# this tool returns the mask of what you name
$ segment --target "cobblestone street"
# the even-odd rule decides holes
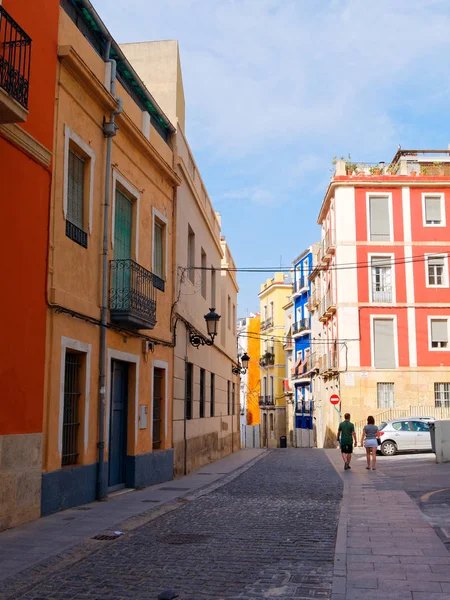
[[[14,578],[14,589],[11,580],[4,581],[0,599],[48,600],[77,599],[153,600],[164,590],[172,590],[180,600],[249,598],[306,599],[331,597],[334,552],[342,488],[342,481],[322,450],[294,449],[268,452],[263,458],[233,480],[132,531],[113,541],[95,542],[95,548],[80,560],[53,565],[51,573],[37,570],[35,579],[21,573]]]

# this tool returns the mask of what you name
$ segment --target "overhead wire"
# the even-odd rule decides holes
[[[294,266],[286,267],[221,267],[193,266],[188,269],[212,271],[238,272],[249,273],[271,273],[276,272],[291,273],[295,272]],[[428,253],[420,255],[413,255],[413,257],[393,259],[386,257],[386,266],[426,262],[429,258],[442,256],[447,252],[441,252]],[[358,261],[350,263],[342,263],[335,265],[316,265],[311,267],[311,272],[317,269],[322,271],[339,270],[366,268],[373,266],[370,261]],[[390,250],[401,247],[389,246]],[[450,243],[449,250],[450,252]]]

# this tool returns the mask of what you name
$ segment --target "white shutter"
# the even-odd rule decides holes
[[[425,217],[426,223],[440,223],[442,219],[441,214],[441,201],[440,197],[425,197]]]
[[[448,343],[448,323],[446,319],[436,319],[431,321],[431,336],[432,342],[441,342]]]
[[[370,222],[370,240],[375,241],[390,241],[389,201],[388,197],[371,197],[369,200]]]
[[[375,319],[373,323],[374,349],[374,368],[396,368],[394,334],[394,320],[390,319]]]

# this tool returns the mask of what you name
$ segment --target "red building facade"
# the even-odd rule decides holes
[[[1,398],[0,411],[0,487],[2,491],[0,509],[0,530],[38,517],[40,512],[46,323],[46,275],[53,136],[59,0],[44,0],[34,3],[27,0],[3,0],[0,9],[0,57],[5,68],[0,81],[0,196],[4,224],[0,244],[0,252],[3,258],[3,292],[0,296],[0,306],[7,342],[2,348],[0,366]]]
[[[325,358],[316,364],[315,397],[324,403],[324,422],[331,431],[337,426],[337,415],[325,405],[332,392],[340,395],[342,412],[351,412],[353,421],[363,420],[370,414],[381,415],[434,413],[446,415],[450,410],[450,298],[448,254],[450,250],[450,151],[399,151],[389,166],[338,162],[320,211],[319,222],[322,227],[322,242],[313,276],[313,296],[317,300],[312,309],[316,323],[313,335],[323,342]]]

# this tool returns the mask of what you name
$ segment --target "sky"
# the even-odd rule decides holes
[[[306,247],[321,238],[317,217],[331,174],[333,157],[351,156],[353,161],[390,162],[400,143],[403,149],[447,148],[450,143],[450,3],[446,0],[246,0],[113,0],[93,0],[94,6],[118,43],[171,39],[179,40],[186,104],[186,134],[215,209],[222,214],[222,228],[238,267],[287,267]],[[242,273],[237,277],[240,288],[238,315],[242,316],[259,309],[258,292],[269,273]]]

